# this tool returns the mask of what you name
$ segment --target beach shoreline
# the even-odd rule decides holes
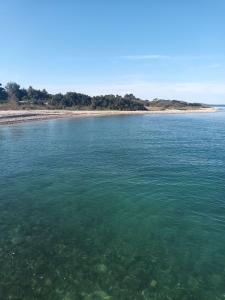
[[[212,113],[218,110],[215,108],[203,108],[199,109],[195,109],[179,110],[172,109],[168,110],[134,111],[121,111],[113,110],[109,111],[99,110],[90,110],[92,111],[78,110],[74,111],[70,110],[4,110],[0,111],[0,125],[14,124],[35,121],[40,121],[54,119],[85,117],[97,117],[104,116],[137,115],[160,114],[172,114],[207,113]]]

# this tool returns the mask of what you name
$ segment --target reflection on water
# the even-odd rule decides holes
[[[71,120],[61,120],[0,127],[0,266],[0,299],[62,299],[66,300],[81,299],[89,300],[130,299],[180,299],[224,299],[225,291],[225,183],[225,117],[224,113],[198,115],[142,116],[109,117]]]

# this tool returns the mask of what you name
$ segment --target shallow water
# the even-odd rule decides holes
[[[211,114],[122,116],[77,119],[53,120],[0,127],[0,295],[0,299],[96,300],[143,299],[178,300],[225,299],[225,112]]]

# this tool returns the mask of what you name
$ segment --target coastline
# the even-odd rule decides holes
[[[218,110],[215,108],[204,108],[200,109],[178,110],[173,109],[167,110],[162,110],[140,111],[114,111],[116,110],[108,111],[93,111],[95,110],[88,111],[80,110],[75,111],[67,110],[4,110],[0,111],[0,125],[4,125],[11,124],[28,122],[33,121],[40,121],[45,120],[66,118],[83,117],[98,117],[103,116],[126,115],[135,115],[158,114],[172,114],[207,113],[212,113]]]

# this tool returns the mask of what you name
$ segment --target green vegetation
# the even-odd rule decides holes
[[[0,103],[5,103],[7,100],[7,93],[4,88],[3,89],[1,82],[0,84]]]
[[[167,100],[161,99],[155,98],[157,99],[153,99],[153,101],[149,102],[149,106],[150,106],[152,110],[157,110],[176,109],[178,110],[191,109],[205,108],[210,107],[204,104],[198,103],[189,103],[184,101],[176,100]]]
[[[4,88],[0,83],[0,106],[7,109],[30,109],[34,108],[57,109],[94,110],[123,110],[127,111],[136,110],[155,110],[178,109],[180,110],[204,108],[208,106],[197,103],[188,103],[183,101],[173,100],[154,99],[153,101],[139,99],[132,94],[126,94],[125,96],[115,95],[108,95],[94,96],[92,97],[84,94],[73,92],[68,92],[65,94],[60,93],[56,94],[50,94],[45,89],[41,90],[35,89],[30,86],[28,89],[22,88],[16,82],[8,82]]]
[[[131,94],[128,94],[124,96],[114,95],[95,96],[93,97],[84,94],[73,92],[68,92],[65,94],[51,94],[45,90],[38,90],[31,87],[27,89],[21,88],[17,83],[13,82],[8,82],[4,89],[0,84],[0,103],[7,104],[12,107],[31,108],[43,107],[51,109],[69,109],[67,108],[76,109],[81,109],[102,110],[106,109],[111,110],[148,110],[145,106],[145,102]]]

